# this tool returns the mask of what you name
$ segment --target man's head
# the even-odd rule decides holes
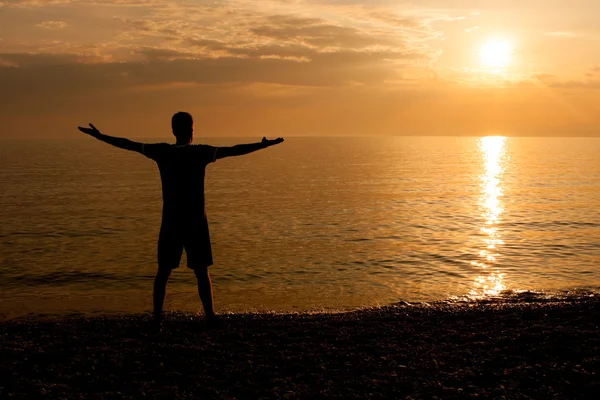
[[[193,131],[194,129],[192,116],[186,112],[178,112],[173,115],[171,123],[172,127],[172,131],[178,142],[191,143],[193,138]]]

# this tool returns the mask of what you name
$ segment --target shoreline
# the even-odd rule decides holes
[[[260,307],[249,307],[245,309],[235,308],[231,309],[225,308],[217,309],[218,314],[319,314],[344,313],[370,309],[378,309],[390,306],[405,305],[413,307],[463,304],[504,303],[570,302],[570,301],[597,297],[600,298],[600,287],[575,287],[568,289],[540,290],[506,290],[494,295],[478,296],[472,297],[467,295],[418,300],[398,300],[393,303],[374,303],[362,305],[346,306],[326,306],[316,307],[298,306],[271,308],[267,305]],[[80,304],[78,300],[70,300],[70,304],[76,303],[78,308],[72,307],[62,311],[12,312],[0,313],[0,324],[12,321],[43,320],[66,318],[87,318],[116,317],[135,315],[141,315],[151,312],[151,303],[146,306],[132,309],[120,309],[115,304],[123,304],[118,302],[107,304],[106,299],[102,299],[103,308],[94,307],[91,311],[79,311],[86,308],[86,303]],[[166,306],[167,312],[174,314],[196,315],[201,311],[167,311],[177,307],[177,305]],[[201,303],[197,297],[195,286],[193,291],[188,300],[195,303],[194,309],[198,310],[202,308]],[[6,310],[19,304],[18,299],[11,298],[11,303],[6,304],[6,299],[0,298],[0,303]],[[146,303],[150,303],[146,290],[145,293]],[[108,300],[115,298],[107,296]],[[124,297],[121,302],[128,300]]]
[[[262,398],[300,399],[324,398],[357,399],[370,398],[424,398],[455,399],[595,398],[600,388],[600,295],[570,299],[460,302],[401,304],[333,313],[267,313],[223,314],[224,328],[206,330],[196,314],[166,313],[163,334],[146,334],[150,315],[136,314],[114,316],[33,318],[0,321],[0,386],[6,398],[202,398],[229,399]]]

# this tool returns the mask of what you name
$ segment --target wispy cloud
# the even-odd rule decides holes
[[[575,32],[567,31],[553,31],[551,32],[546,32],[545,35],[548,36],[562,38],[573,38],[582,37],[583,35],[584,34]]]
[[[435,57],[436,51],[429,52],[422,40],[440,35],[429,26],[437,18],[451,18],[447,15],[433,15],[429,12],[423,15],[403,15],[383,7],[367,7],[355,5],[336,5],[307,2],[284,2],[275,0],[258,2],[242,1],[233,2],[140,0],[136,1],[106,0],[93,2],[77,0],[22,0],[9,2],[12,7],[38,8],[45,7],[49,9],[67,4],[77,5],[77,14],[59,21],[40,21],[35,25],[46,28],[59,28],[68,26],[81,33],[79,44],[82,48],[87,44],[90,52],[101,52],[115,60],[121,57],[128,62],[125,49],[129,48],[132,56],[136,54],[138,46],[189,53],[188,43],[205,41],[224,44],[211,55],[198,48],[198,56],[234,56],[240,49],[257,50],[264,46],[272,49],[293,46],[300,46],[319,51],[337,51],[346,50],[375,52],[399,50],[403,53],[410,51]],[[57,40],[49,50],[43,36],[36,37],[28,33],[27,47],[29,53],[33,50],[59,52],[61,47]],[[86,20],[94,21],[99,28],[92,33],[80,24]],[[77,38],[71,38],[63,51],[68,52],[77,44]],[[96,38],[93,44],[87,39],[91,33]],[[223,53],[225,47],[236,50]],[[117,17],[100,17],[109,14],[118,15]],[[110,7],[120,7],[116,11]],[[22,37],[19,42],[23,45]]]
[[[11,7],[47,7],[52,6],[69,4],[75,2],[72,0],[8,0],[4,2],[4,6]]]
[[[61,29],[67,27],[68,25],[66,22],[62,21],[45,21],[35,25],[42,28],[51,29]]]
[[[547,87],[569,90],[577,90],[600,89],[600,66],[592,66],[584,75],[584,77],[575,79],[561,79],[555,75],[546,73],[534,74],[531,78],[542,83]]]

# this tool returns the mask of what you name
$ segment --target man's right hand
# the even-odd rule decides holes
[[[82,127],[78,127],[78,128],[81,132],[85,133],[94,137],[97,137],[102,134],[101,133],[94,125],[90,123],[89,125],[91,128]]]
[[[272,146],[280,143],[284,141],[284,139],[280,137],[276,139],[270,140],[266,139],[266,137],[263,137],[262,142],[265,146],[266,147]]]

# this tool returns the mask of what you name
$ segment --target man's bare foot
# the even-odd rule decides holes
[[[162,318],[153,317],[151,321],[148,329],[150,334],[157,334],[162,332]]]
[[[210,315],[206,315],[205,318],[205,325],[207,329],[217,329],[225,327],[224,321],[221,318],[214,314]]]

